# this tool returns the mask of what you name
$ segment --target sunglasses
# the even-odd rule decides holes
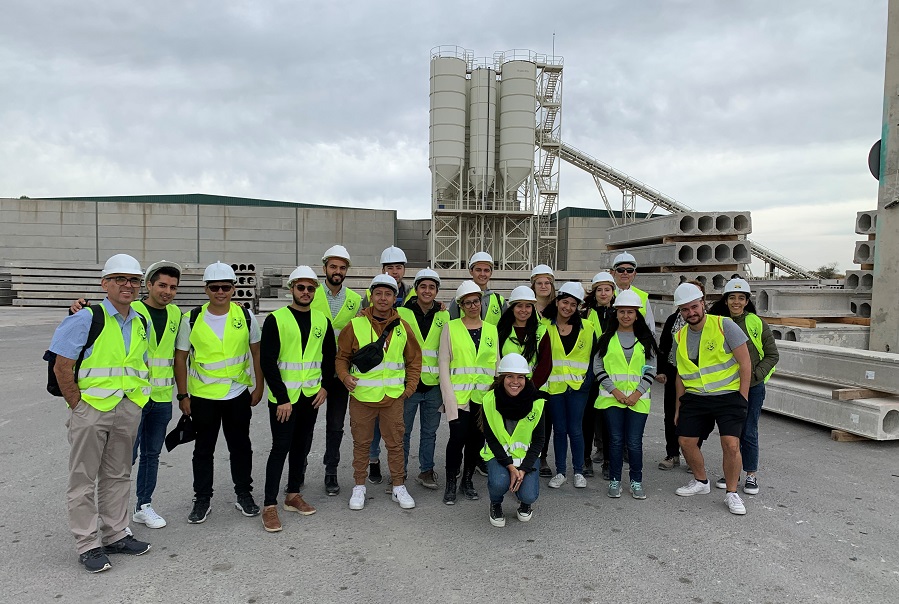
[[[211,292],[216,293],[220,291],[225,292],[225,293],[229,292],[233,289],[233,285],[229,284],[225,284],[219,285],[216,284],[212,285],[207,285],[207,287]]]
[[[620,274],[625,274],[623,273],[631,274],[635,272],[637,270],[634,268],[628,268],[620,267],[615,269],[616,272]]]
[[[305,292],[303,291],[313,292],[317,289],[315,285],[305,285],[297,284],[293,287],[299,292]]]

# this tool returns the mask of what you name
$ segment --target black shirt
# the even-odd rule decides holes
[[[417,302],[417,296],[412,296],[406,303],[404,307],[412,311],[415,317],[420,332],[423,338],[426,338],[433,324],[436,313],[440,311],[440,306],[437,302],[432,303],[431,309],[425,312]],[[425,385],[420,379],[416,389],[416,393],[424,393],[430,391],[434,386]]]
[[[280,335],[275,317],[271,313],[264,321],[260,345],[260,360],[264,377],[270,391],[279,404],[289,403],[288,393],[277,364],[281,346]],[[334,363],[337,352],[336,341],[330,321],[326,318],[327,326],[322,345],[322,386],[328,391],[333,390],[331,385],[336,378]],[[311,329],[311,312],[301,312],[288,306],[300,329],[302,346],[306,347]],[[301,394],[300,399],[310,399]]]
[[[158,309],[146,304],[146,300],[143,300],[144,304],[148,311],[153,325],[157,343],[162,339],[168,324],[168,314],[166,308]]]

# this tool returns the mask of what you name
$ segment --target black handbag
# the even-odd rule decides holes
[[[391,330],[398,326],[400,322],[399,317],[388,325],[377,340],[366,345],[357,350],[352,359],[352,363],[361,373],[365,373],[371,370],[383,361],[384,353],[384,345]]]

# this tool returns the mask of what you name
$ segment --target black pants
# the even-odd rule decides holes
[[[664,386],[664,424],[666,447],[666,457],[679,457],[680,451],[674,418],[676,411],[676,373],[666,373],[666,382]]]
[[[336,475],[340,459],[340,448],[343,436],[348,402],[348,392],[343,384],[335,378],[332,389],[334,391],[329,391],[325,407],[326,411],[326,446],[323,460],[326,475]]]
[[[223,432],[227,443],[230,459],[231,473],[236,495],[249,494],[252,490],[252,447],[249,435],[249,429],[252,412],[250,391],[246,390],[236,398],[228,400],[213,400],[196,397],[191,397],[191,416],[196,435],[193,457],[194,491],[196,497],[213,497],[214,453],[220,427]]]
[[[266,475],[264,505],[268,506],[277,504],[279,486],[285,462],[288,459],[288,468],[287,493],[297,493],[304,482],[308,455],[311,448],[314,428],[318,413],[318,409],[313,408],[311,403],[314,397],[300,396],[299,400],[292,406],[292,412],[286,422],[277,421],[277,403],[268,403],[269,418],[272,435],[272,446],[266,465]]]
[[[477,425],[477,418],[481,416],[481,404],[469,403],[470,411],[459,410],[457,419],[449,422],[450,434],[446,449],[446,467],[447,477],[455,477],[461,466],[464,470],[464,474],[471,474],[480,458],[480,451],[485,442],[483,433]],[[464,452],[464,467],[463,464],[463,450]]]

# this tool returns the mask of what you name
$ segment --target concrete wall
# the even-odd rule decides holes
[[[405,251],[409,265],[413,267],[423,267],[429,265],[428,249],[431,224],[431,219],[419,219],[415,220],[396,220],[396,245]]]
[[[586,217],[566,217],[561,220],[559,226],[558,256],[559,262],[558,270],[581,271],[589,271],[598,272],[606,267],[601,267],[600,258],[601,252],[605,251],[605,233],[607,228],[613,226],[612,220],[608,218]]]

